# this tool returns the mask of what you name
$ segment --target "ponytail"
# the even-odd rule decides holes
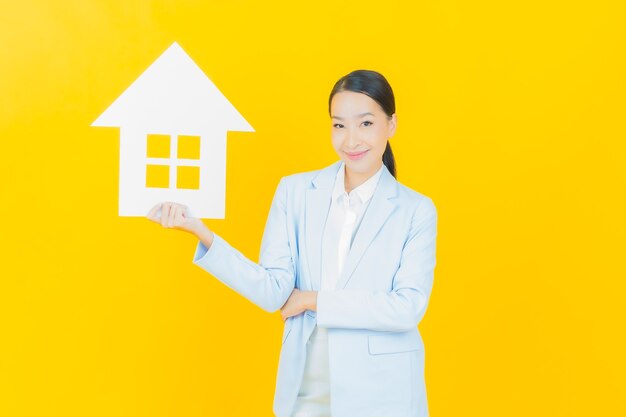
[[[383,163],[387,168],[389,171],[393,176],[393,177],[397,179],[395,159],[390,145],[389,141],[387,141],[387,144],[384,152],[382,158]]]

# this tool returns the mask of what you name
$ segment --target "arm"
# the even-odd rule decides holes
[[[210,250],[213,240],[215,235],[213,231],[209,230],[208,228],[204,228],[201,232],[198,232],[197,236],[200,241],[204,246],[205,250]]]
[[[336,327],[358,329],[368,329],[384,331],[400,331],[415,328],[425,313],[432,287],[434,275],[437,226],[437,210],[431,199],[427,197],[421,201],[414,213],[409,236],[403,248],[400,265],[394,276],[392,292],[361,289],[342,289],[327,291],[318,291],[316,299],[316,305],[313,309],[317,309],[317,326],[329,328]]]
[[[220,236],[214,233],[200,235],[193,261],[197,265],[214,276],[223,283],[266,311],[275,312],[285,303],[295,285],[295,276],[288,238],[286,210],[286,188],[283,177],[279,183],[271,205],[261,244],[259,265],[250,260]]]

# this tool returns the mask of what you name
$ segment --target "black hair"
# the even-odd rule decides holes
[[[384,76],[376,71],[363,69],[353,71],[339,79],[335,84],[330,94],[329,101],[329,115],[331,111],[331,104],[333,96],[338,92],[347,91],[362,93],[367,95],[379,104],[389,119],[395,112],[395,100],[392,88]],[[386,148],[382,157],[382,161],[392,175],[396,178],[396,168],[395,159],[389,141],[387,141]]]

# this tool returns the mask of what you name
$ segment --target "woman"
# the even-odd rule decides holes
[[[386,79],[376,71],[356,70],[339,79],[330,94],[329,109],[332,125],[332,144],[340,160],[322,169],[285,176],[280,180],[271,205],[262,240],[259,263],[252,262],[218,235],[208,229],[201,220],[186,216],[186,206],[168,202],[156,205],[147,217],[163,226],[191,232],[199,239],[193,262],[242,295],[268,312],[280,311],[285,324],[279,361],[273,410],[277,417],[389,417],[428,416],[424,371],[424,346],[417,326],[425,313],[433,284],[437,227],[437,212],[432,199],[397,182],[394,158],[389,143],[396,130],[397,119],[393,92]]]

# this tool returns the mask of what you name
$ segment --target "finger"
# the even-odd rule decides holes
[[[161,215],[161,224],[163,227],[167,227],[167,218],[168,220],[171,204],[172,203],[166,202],[163,205]]]
[[[162,206],[162,203],[157,203],[159,204],[154,205],[147,215],[147,218],[153,221],[158,223],[158,219],[156,215],[156,214],[161,206]]]
[[[181,205],[178,208],[177,213],[176,211],[175,224],[177,226],[182,226],[182,225],[184,222],[184,215],[185,207]]]
[[[168,219],[167,220],[167,227],[174,227],[176,224],[176,213],[178,210],[178,204],[174,203],[173,205],[172,203],[172,209],[170,210],[170,214]]]

